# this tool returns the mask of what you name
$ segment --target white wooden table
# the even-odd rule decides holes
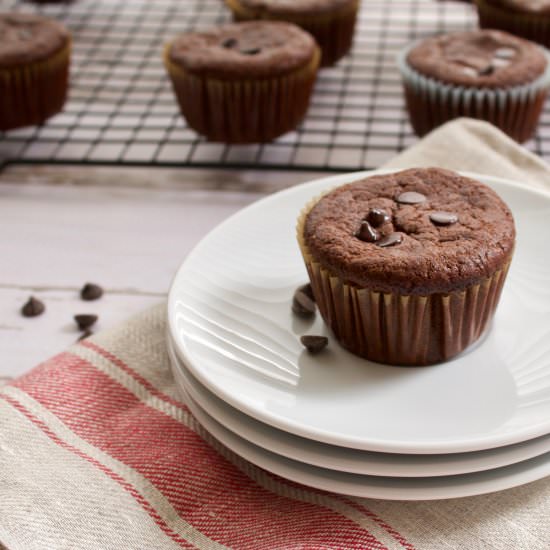
[[[72,316],[81,313],[94,313],[100,315],[94,331],[108,328],[137,312],[164,299],[175,271],[192,246],[215,225],[237,210],[275,190],[316,177],[321,174],[276,172],[234,172],[210,170],[181,170],[72,167],[7,167],[0,176],[0,379],[18,376],[73,343],[80,334]],[[19,310],[31,294],[46,304],[46,312],[38,318],[24,318]],[[105,294],[100,300],[88,302],[80,300],[79,290],[88,281],[104,286]]]

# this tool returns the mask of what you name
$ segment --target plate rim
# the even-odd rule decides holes
[[[176,353],[185,363],[193,375],[209,390],[221,399],[245,414],[276,428],[299,436],[334,445],[369,451],[408,454],[449,454],[484,450],[509,445],[538,437],[550,433],[550,418],[516,432],[488,437],[482,437],[439,442],[424,442],[406,441],[390,442],[386,440],[374,439],[365,440],[356,436],[345,436],[325,430],[309,429],[291,419],[274,414],[267,414],[235,399],[233,395],[210,381],[194,364],[192,358],[188,357],[178,342],[175,321],[171,306],[174,302],[174,296],[178,279],[200,249],[204,242],[245,213],[262,208],[265,204],[308,187],[324,186],[328,188],[379,174],[389,174],[401,171],[403,169],[378,169],[332,175],[311,180],[295,185],[268,195],[239,210],[214,227],[198,242],[184,259],[177,270],[171,282],[166,306],[167,328],[176,345]],[[523,193],[532,194],[550,202],[550,191],[529,187],[513,180],[467,171],[456,171],[461,175],[479,180],[485,184],[510,187]]]

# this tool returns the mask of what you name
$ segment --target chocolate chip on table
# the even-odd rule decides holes
[[[81,290],[80,294],[82,299],[88,301],[96,300],[100,298],[103,294],[103,289],[99,285],[92,283],[86,283]]]
[[[80,330],[85,330],[92,326],[98,320],[98,316],[94,314],[78,314],[74,315],[74,319]]]
[[[260,53],[261,52],[261,48],[249,48],[247,49],[241,49],[240,52],[241,54],[248,55],[256,55]]]
[[[222,42],[222,46],[225,48],[229,49],[233,48],[237,45],[238,41],[234,38],[227,38]]]
[[[368,221],[362,221],[360,228],[356,234],[357,238],[365,242],[372,243],[377,241],[379,237],[378,232],[372,227]]]
[[[407,205],[418,204],[424,202],[427,200],[426,196],[420,193],[412,191],[404,192],[399,195],[396,199],[396,201],[402,204],[409,204]]]
[[[299,339],[309,353],[314,354],[321,352],[328,344],[328,338],[324,336],[312,335],[304,335]]]
[[[300,286],[295,292],[293,297],[292,306],[292,311],[298,316],[306,318],[310,317],[314,315],[316,310],[316,306],[314,301]]]
[[[451,212],[441,211],[437,211],[430,214],[430,220],[436,225],[443,225],[441,226],[452,225],[458,221],[458,216]]]
[[[21,312],[24,317],[33,317],[41,315],[45,310],[45,306],[43,302],[32,296],[31,296],[25,304],[21,307]]]
[[[90,330],[86,330],[78,337],[77,341],[80,341],[89,337],[93,335],[93,332]]]
[[[384,237],[377,242],[378,247],[388,247],[396,245],[401,243],[403,239],[402,233],[397,232],[393,232]]]
[[[378,227],[390,220],[390,216],[386,212],[381,209],[373,208],[368,213],[366,219],[370,224],[374,228]]]

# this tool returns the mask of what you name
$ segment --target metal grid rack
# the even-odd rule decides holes
[[[76,0],[52,4],[36,4],[21,0],[2,0],[1,11],[37,12],[61,20],[73,32],[73,48],[70,96],[63,112],[40,127],[31,127],[0,134],[0,163],[63,163],[299,169],[345,171],[377,166],[416,140],[407,120],[399,76],[395,66],[396,53],[413,39],[438,33],[476,27],[477,19],[473,6],[462,2],[427,0],[364,0],[357,24],[353,51],[336,66],[320,72],[307,116],[298,129],[269,144],[245,146],[230,146],[207,142],[187,127],[179,111],[161,60],[162,45],[178,33],[231,20],[222,0]],[[526,147],[550,159],[550,108],[546,108],[537,137]]]

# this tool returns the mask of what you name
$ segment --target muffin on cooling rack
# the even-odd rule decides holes
[[[255,21],[229,24],[201,32],[191,32],[177,38],[166,46],[164,54],[165,65],[171,78],[181,111],[189,126],[212,141],[231,143],[267,142],[295,128],[303,118],[307,110],[320,59],[320,51],[311,35],[294,25],[282,22]]]
[[[417,134],[421,136],[448,120],[462,116],[485,120],[494,124],[518,142],[524,142],[532,136],[536,128],[544,102],[550,87],[550,65],[546,50],[534,43],[501,31],[489,30],[478,30],[443,35],[425,39],[408,48],[399,56],[398,63],[402,75],[408,110],[412,126]]]
[[[16,14],[0,14],[0,130],[4,131],[24,126],[39,124],[62,109],[67,95],[71,40],[68,32],[59,22],[36,15]]]
[[[550,0],[475,0],[478,10],[479,20],[481,28],[490,28],[503,30],[550,47]]]
[[[225,0],[226,4],[231,10],[236,21],[260,19],[279,20],[291,22],[301,27],[313,35],[322,50],[321,66],[333,65],[350,50],[352,44],[359,0],[290,0],[285,1],[277,0]]]
[[[510,211],[496,193],[482,183],[447,170],[428,168],[407,170],[391,174],[377,175],[336,188],[306,205],[298,220],[297,237],[318,306],[324,320],[342,346],[355,354],[377,362],[399,365],[427,365],[450,359],[478,339],[485,330],[495,311],[513,253],[515,238],[514,222]]]

